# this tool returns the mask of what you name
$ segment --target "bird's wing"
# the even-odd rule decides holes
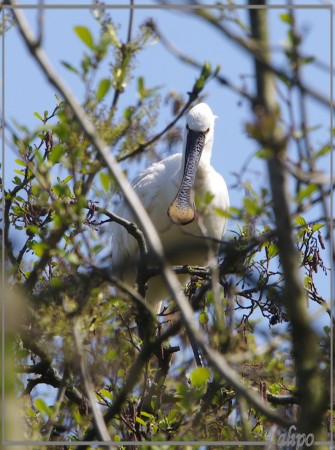
[[[180,166],[182,154],[176,154],[152,165],[137,176],[132,185],[156,227],[158,232],[163,232],[172,225],[167,215],[167,210],[178,190],[178,182],[173,182],[175,174]],[[138,256],[138,245],[135,239],[128,233],[126,229],[117,223],[112,223],[112,241],[113,263],[112,265],[114,269],[128,263],[133,258]],[[116,210],[116,214],[130,221],[135,222],[133,214],[124,199],[122,199]]]

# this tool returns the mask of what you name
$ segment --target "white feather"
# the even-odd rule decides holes
[[[134,189],[139,197],[157,229],[169,262],[174,265],[184,264],[205,266],[208,262],[208,247],[206,242],[203,238],[203,230],[210,237],[221,240],[226,228],[226,219],[217,213],[215,209],[225,210],[229,209],[229,198],[226,184],[222,176],[211,166],[210,161],[213,142],[214,121],[216,117],[205,103],[201,103],[190,110],[186,119],[188,128],[195,131],[205,131],[209,129],[196,175],[194,189],[196,198],[200,200],[200,204],[204,204],[205,198],[209,194],[214,197],[201,216],[198,212],[198,216],[193,222],[186,225],[175,225],[166,212],[175,198],[183,178],[186,140],[184,138],[184,153],[178,153],[168,157],[144,170],[133,182]],[[112,231],[112,271],[121,278],[131,284],[135,282],[136,266],[139,255],[137,241],[121,226],[113,222]],[[162,277],[154,277],[148,282],[147,300],[152,304],[160,302],[167,294]],[[129,221],[135,221],[132,213],[123,199],[115,212]],[[185,283],[186,277],[181,277],[181,283]]]

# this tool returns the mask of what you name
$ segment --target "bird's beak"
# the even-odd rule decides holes
[[[195,178],[205,141],[206,132],[197,132],[192,130],[188,130],[185,153],[185,158],[183,178],[177,194],[174,200],[170,206],[167,212],[173,222],[180,225],[185,225],[190,223],[196,218],[196,209],[194,201],[194,186]]]

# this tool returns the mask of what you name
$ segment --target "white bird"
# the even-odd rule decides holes
[[[226,184],[222,176],[210,164],[214,135],[214,124],[216,117],[207,104],[201,103],[190,109],[186,117],[183,145],[183,153],[176,153],[152,165],[141,173],[133,182],[133,187],[142,202],[159,234],[168,260],[173,265],[195,265],[204,266],[208,264],[208,242],[204,239],[204,235],[221,241],[226,228],[226,217],[217,213],[216,209],[225,210],[229,209],[229,197]],[[112,223],[112,271],[129,284],[135,283],[136,270],[139,254],[137,241],[120,224]],[[158,305],[167,295],[163,280],[159,275],[150,279],[148,283],[147,300],[151,305]],[[132,222],[136,222],[126,202],[122,199],[115,213]],[[194,202],[205,206],[198,211]],[[207,199],[212,199],[206,207]],[[180,282],[185,283],[185,275]]]

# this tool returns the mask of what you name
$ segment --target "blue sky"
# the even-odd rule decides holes
[[[180,51],[193,57],[201,62],[208,60],[214,65],[221,64],[223,75],[237,85],[242,85],[241,74],[245,75],[247,86],[251,89],[253,85],[253,68],[251,58],[226,39],[222,39],[218,32],[203,24],[200,20],[177,11],[157,10],[136,10],[134,16],[134,28],[148,17],[153,17],[162,31]],[[54,92],[26,51],[18,35],[17,30],[13,29],[6,35],[5,48],[5,112],[7,120],[14,117],[19,122],[32,127],[39,122],[33,115],[34,111],[52,110],[55,105]],[[219,118],[216,124],[215,145],[213,155],[213,164],[225,177],[229,186],[233,181],[231,172],[239,172],[242,161],[255,149],[255,145],[246,135],[244,128],[245,123],[250,117],[249,106],[245,101],[239,106],[239,98],[228,90],[211,81],[206,88],[207,101]],[[73,32],[74,25],[86,25],[97,35],[98,27],[87,10],[64,10],[46,10],[45,37],[44,47],[55,67],[68,83],[75,94],[81,98],[84,89],[76,76],[68,71],[59,63],[62,59],[76,66],[86,49]],[[138,58],[137,75],[144,76],[149,87],[163,85],[163,94],[172,89],[185,93],[190,89],[199,71],[181,64],[158,43],[147,48]],[[305,49],[307,55],[317,55],[321,62],[329,62],[330,42],[329,12],[325,10],[307,10],[296,10],[298,23],[306,35]],[[323,126],[315,134],[316,145],[326,140],[329,127],[329,112],[311,100],[308,112],[311,124]],[[287,26],[278,19],[278,15],[286,10],[271,10],[269,13],[272,42],[277,47],[281,46],[286,38]],[[329,75],[326,71],[315,69],[310,65],[306,70],[305,80],[326,95],[329,95]],[[112,10],[114,23],[121,25],[123,33],[126,33],[129,14],[128,10]],[[134,99],[136,92],[130,87],[129,92],[124,95],[122,101],[126,104]],[[32,25],[36,25],[36,12],[26,11]],[[246,11],[238,10],[239,17],[246,21]],[[163,111],[159,125],[163,125],[167,119]],[[282,59],[277,51],[275,56],[280,68]],[[9,154],[7,164],[12,159]],[[104,75],[108,76],[107,67]]]
[[[193,57],[202,63],[207,60],[214,65],[221,64],[222,74],[235,84],[241,86],[244,81],[251,92],[253,87],[253,64],[251,58],[231,42],[222,38],[218,32],[198,19],[179,11],[153,9],[149,10],[136,10],[134,14],[134,31],[147,17],[152,17],[162,31],[180,51]],[[7,121],[14,120],[29,127],[41,124],[34,115],[35,111],[42,113],[46,108],[50,113],[56,105],[54,91],[27,52],[16,29],[12,28],[5,36],[5,116]],[[229,188],[235,183],[234,172],[239,173],[247,157],[258,149],[256,143],[249,139],[245,131],[245,124],[251,117],[249,104],[244,100],[241,105],[238,96],[213,80],[206,86],[207,102],[219,118],[216,123],[215,138],[212,162],[217,171],[223,175]],[[96,37],[99,29],[88,10],[54,9],[45,11],[45,34],[44,47],[51,61],[79,99],[83,97],[83,88],[78,78],[61,64],[61,60],[69,61],[74,67],[78,65],[86,48],[72,30],[75,25],[86,25]],[[135,102],[136,95],[136,77],[144,75],[147,87],[162,86],[163,95],[173,89],[185,94],[192,86],[200,72],[179,62],[158,43],[148,47],[137,59],[135,78],[121,99],[120,106]],[[303,49],[306,56],[313,55],[323,63],[330,63],[330,11],[319,9],[300,9],[295,11],[298,27],[305,39]],[[330,111],[313,100],[308,100],[308,114],[311,125],[320,127],[312,134],[312,142],[316,149],[326,143],[329,137]],[[274,60],[279,68],[285,68],[280,49],[287,38],[287,25],[278,18],[286,9],[269,10],[269,17],[271,41],[275,49]],[[304,81],[326,95],[330,96],[330,74],[325,70],[310,64],[304,68]],[[268,184],[264,161],[253,160],[245,179],[256,186],[264,186]],[[121,37],[125,38],[129,17],[128,9],[113,9],[111,13],[115,24],[120,26]],[[9,184],[16,155],[6,146],[5,163],[6,180]],[[230,189],[231,204],[240,207],[244,192]],[[25,14],[34,29],[36,25],[36,11],[26,9]],[[157,129],[161,129],[170,117],[166,110],[162,110]],[[248,23],[246,10],[237,9],[239,19]],[[322,162],[320,169],[329,171],[329,155]],[[71,3],[75,4],[90,4],[89,0]],[[108,78],[108,67],[100,76]],[[134,175],[138,167],[133,167],[130,173]],[[21,0],[21,4],[38,4]],[[136,5],[149,2],[135,1]],[[111,97],[105,99],[108,106]],[[65,1],[56,4],[70,4]],[[127,5],[128,1],[118,2]],[[287,116],[283,106],[283,114]],[[45,1],[50,4],[55,2]],[[181,146],[176,150],[181,151]]]

